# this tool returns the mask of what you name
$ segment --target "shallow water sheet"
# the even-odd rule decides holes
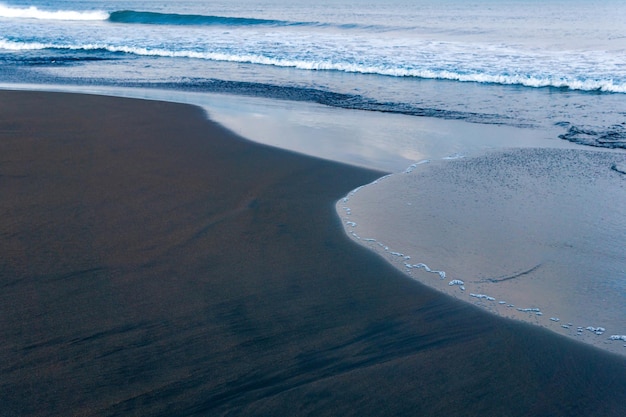
[[[388,176],[354,191],[339,202],[337,208],[349,235],[362,244],[380,253],[395,265],[420,282],[504,316],[530,322],[600,347],[626,355],[626,342],[620,337],[626,333],[626,175],[615,169],[626,161],[626,153],[533,148],[493,152],[479,157],[423,163],[403,173]]]

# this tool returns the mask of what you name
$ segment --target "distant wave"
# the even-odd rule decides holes
[[[7,6],[3,4],[0,4],[0,18],[24,18],[44,20],[88,20],[92,21],[105,20],[109,18],[109,13],[102,11],[80,11],[62,10],[48,11],[39,9],[36,7],[32,6],[25,8]]]
[[[107,20],[116,23],[143,24],[166,25],[215,25],[238,26],[265,25],[272,25],[276,26],[287,25],[296,25],[298,24],[279,20],[274,20],[238,17],[227,17],[207,15],[169,14],[151,12],[145,12],[129,10],[111,12]]]
[[[359,29],[363,29],[387,31],[395,29],[404,29],[400,27],[392,27],[377,25],[362,25],[354,23],[334,24],[331,23],[288,21],[272,19],[266,19],[242,17],[234,17],[211,15],[164,13],[140,11],[128,10],[112,11],[107,20],[113,23],[136,24],[167,25],[192,25],[207,26],[211,25],[232,26],[301,26],[332,27],[346,30]]]
[[[128,10],[123,10],[111,12],[101,11],[83,11],[61,10],[49,11],[40,9],[34,6],[26,7],[11,7],[0,3],[0,18],[22,18],[44,20],[75,20],[109,21],[113,23],[165,25],[209,25],[242,26],[267,25],[280,26],[314,25],[316,23],[290,22],[278,20],[237,17],[230,17],[207,15],[181,14],[151,12]]]
[[[482,72],[466,73],[447,70],[419,69],[409,69],[381,63],[381,65],[369,65],[331,60],[310,61],[301,59],[292,59],[288,57],[272,57],[256,54],[232,54],[216,52],[183,50],[99,44],[70,45],[30,42],[18,42],[0,38],[0,49],[13,50],[37,50],[48,49],[86,51],[101,51],[113,53],[122,53],[141,56],[146,56],[201,59],[214,61],[244,63],[318,71],[334,71],[350,73],[372,74],[396,77],[408,77],[481,83],[486,84],[515,85],[536,88],[548,87],[584,91],[616,93],[626,93],[626,83],[609,79],[605,80],[558,77],[547,74],[543,77],[539,77],[520,74],[490,74]]]

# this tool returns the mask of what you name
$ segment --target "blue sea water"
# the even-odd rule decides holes
[[[95,1],[49,0],[29,1],[7,0],[0,3],[0,83],[14,83],[127,86],[234,94],[313,102],[337,107],[468,121],[474,123],[506,125],[532,129],[552,128],[561,138],[603,147],[626,148],[626,4],[618,0],[589,1],[573,0],[475,0],[393,0],[371,1],[343,0],[313,2],[300,0],[244,0],[236,2],[203,0],[162,1],[140,0]]]

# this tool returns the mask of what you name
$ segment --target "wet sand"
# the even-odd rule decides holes
[[[539,325],[626,357],[626,176],[614,168],[626,162],[626,153],[568,149],[515,149],[488,153],[479,157],[423,163],[405,172],[378,180],[341,200],[338,208],[349,234],[357,241],[382,254],[401,270],[425,284],[500,315]],[[443,273],[423,273],[427,268]]]
[[[207,120],[200,109],[185,105],[81,95],[1,91],[0,96],[0,338],[0,412],[2,416],[81,415],[117,416],[248,415],[465,415],[625,415],[626,361],[621,357],[566,339],[538,327],[499,318],[415,282],[346,236],[335,210],[335,202],[350,190],[381,177],[381,173],[310,158],[244,141]]]

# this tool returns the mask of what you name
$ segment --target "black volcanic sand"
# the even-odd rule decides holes
[[[0,100],[0,416],[100,416],[265,415],[364,416],[405,415],[469,416],[626,415],[626,360],[527,325],[498,318],[417,284],[345,236],[334,209],[335,201],[356,186],[375,180],[381,174],[248,143],[207,120],[200,109],[184,105],[82,95],[3,91]]]

